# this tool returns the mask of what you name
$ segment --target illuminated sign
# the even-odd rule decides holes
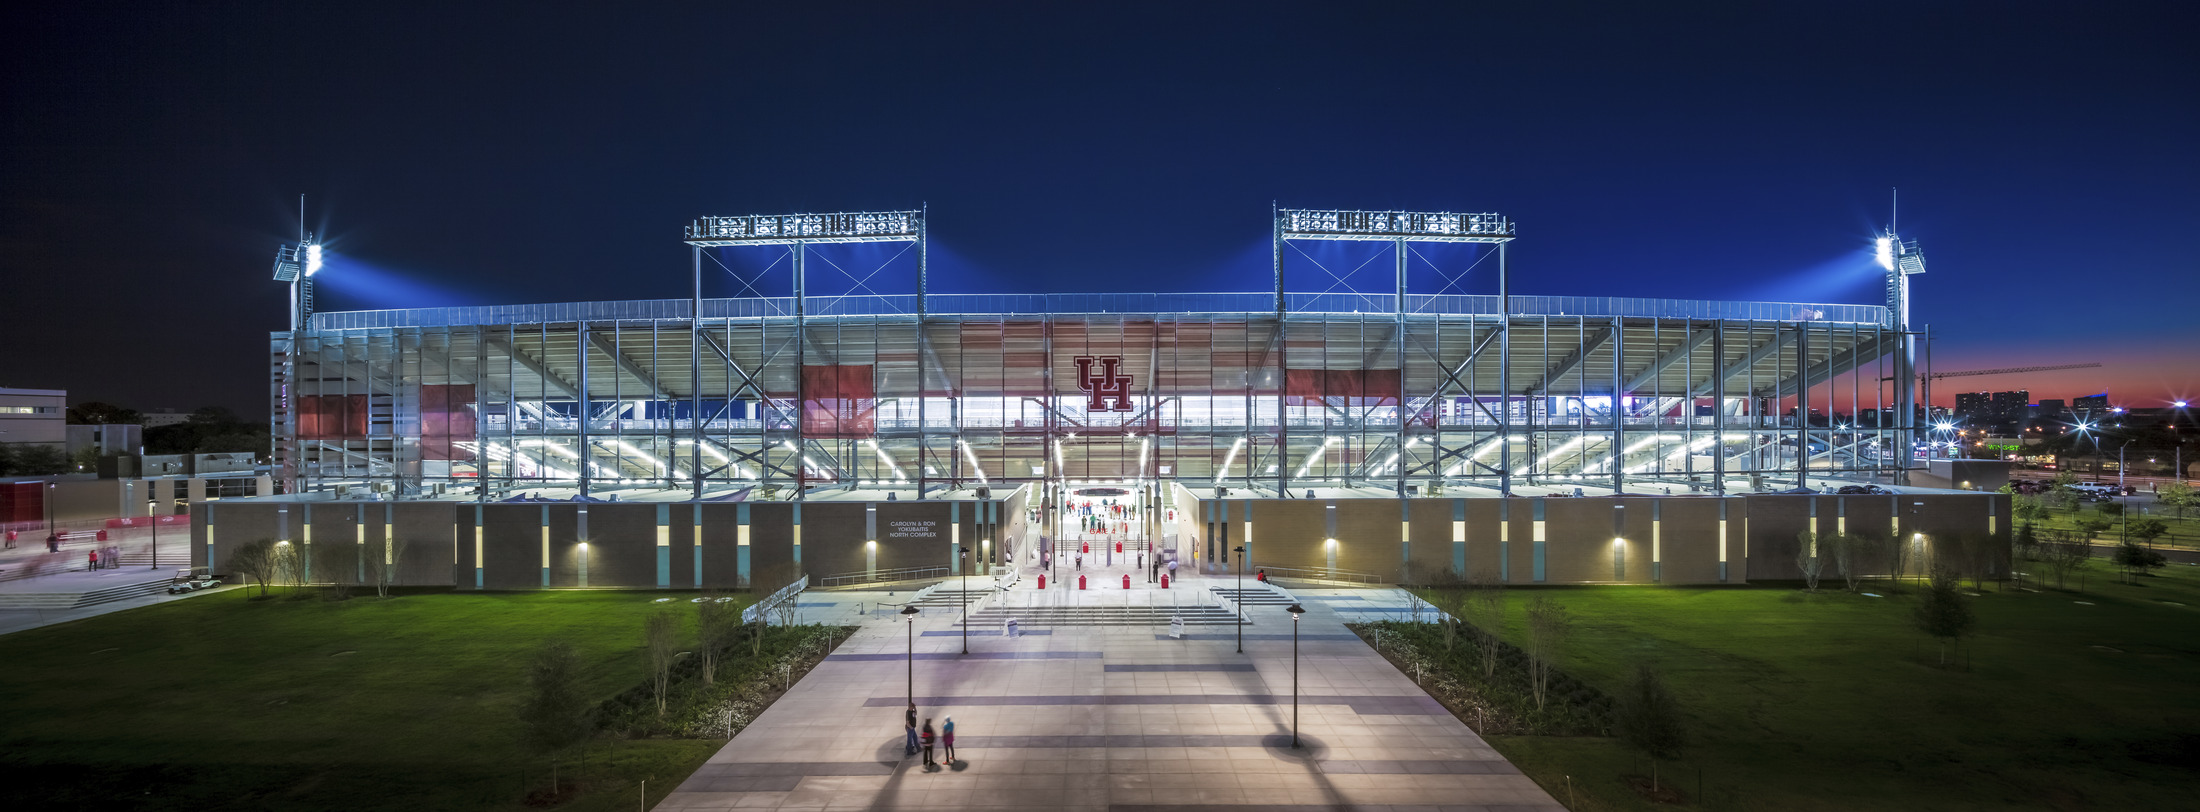
[[[1088,411],[1101,412],[1109,411],[1124,412],[1132,411],[1130,395],[1131,377],[1121,372],[1121,356],[1077,356],[1074,360],[1077,370],[1076,378],[1080,390],[1089,394]]]
[[[923,230],[923,213],[918,211],[758,215],[724,217],[703,217],[687,228],[686,243],[699,246],[764,245],[803,243],[899,242],[919,240]]]
[[[1324,210],[1282,209],[1277,212],[1279,233],[1282,239],[1359,240],[1384,240],[1399,239],[1428,242],[1506,242],[1514,237],[1513,223],[1500,214],[1484,213]]]

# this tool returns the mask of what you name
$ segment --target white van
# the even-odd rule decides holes
[[[2121,494],[2121,489],[2111,485],[2096,483],[2078,483],[2070,486],[2072,490],[2096,500],[2112,498]]]

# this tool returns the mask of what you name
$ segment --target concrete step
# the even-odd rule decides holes
[[[0,593],[0,609],[66,609],[86,607],[148,595],[164,593],[170,582],[169,578],[163,578],[119,585],[85,592],[20,592]]]
[[[1254,588],[1250,587],[1241,590],[1233,587],[1211,586],[1211,590],[1221,596],[1244,605],[1253,606],[1288,606],[1297,602],[1267,587]]]
[[[1213,606],[1195,606],[1176,608],[1165,606],[1102,607],[1098,606],[1042,606],[1024,607],[988,608],[973,615],[965,626],[996,628],[1012,617],[1027,626],[1053,626],[1076,625],[1105,626],[1161,626],[1180,616],[1187,625],[1230,625],[1240,622],[1230,612]]]

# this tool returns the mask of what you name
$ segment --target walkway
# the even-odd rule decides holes
[[[1298,711],[1303,749],[1290,747],[1293,675],[1292,622],[1280,606],[1253,606],[1242,655],[1235,653],[1235,628],[1194,626],[1183,640],[1146,626],[1030,628],[1017,640],[974,629],[965,656],[952,612],[928,612],[908,629],[894,616],[868,615],[859,632],[656,807],[665,810],[766,809],[962,809],[971,807],[1166,812],[1212,809],[1308,811],[1349,809],[1560,810],[1555,801],[1341,625],[1347,621],[1409,613],[1400,593],[1388,590],[1315,590],[1295,592],[1307,609],[1299,628]],[[913,631],[913,689],[921,717],[958,723],[957,762],[928,772],[917,758],[903,758],[901,715],[910,678]],[[1127,595],[1117,587],[1069,594],[1082,603],[1152,598]]]

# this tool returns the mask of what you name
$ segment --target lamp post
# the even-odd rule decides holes
[[[905,625],[908,629],[907,680],[907,686],[906,697],[908,706],[914,707],[913,692],[913,622],[919,611],[915,606],[905,604],[900,613],[905,619]]]
[[[1234,606],[1236,617],[1237,653],[1243,654],[1243,636],[1244,614],[1242,606],[1243,594],[1242,584],[1245,566],[1244,556],[1245,548],[1241,545],[1231,549],[1238,557],[1236,601]]]
[[[961,546],[958,551],[958,589],[961,595],[962,654],[968,655],[968,620],[967,575],[969,546]]]
[[[158,499],[148,499],[148,514],[152,519],[151,539],[152,543],[152,554],[149,569],[159,569],[159,564],[157,555],[158,549],[158,526],[160,518],[157,512]]]
[[[1300,747],[1299,734],[1299,665],[1298,661],[1299,643],[1299,622],[1305,611],[1301,605],[1294,603],[1285,610],[1291,614],[1293,622],[1293,653],[1292,672],[1293,682],[1292,725],[1292,745],[1294,749]]]

